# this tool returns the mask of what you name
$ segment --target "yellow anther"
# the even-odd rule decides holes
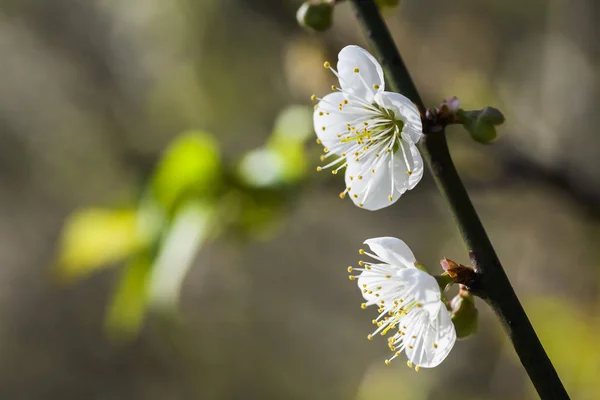
[[[376,90],[380,88],[380,86],[376,84],[375,84],[374,83],[373,88]]]
[[[364,255],[365,253],[366,252],[362,249],[359,249],[359,254]]]
[[[419,308],[422,308],[424,306],[420,303],[418,303],[415,305]]]
[[[415,348],[411,345],[408,345],[409,350],[410,349],[411,349]]]
[[[370,290],[369,289],[368,294],[373,294],[373,292],[374,291]]]
[[[375,173],[375,169],[373,169],[370,171],[374,174]]]
[[[314,95],[311,95],[310,99],[313,101],[315,101],[317,99],[316,95],[312,94]]]
[[[438,348],[438,344],[436,343],[434,343],[433,346],[436,350]]]
[[[324,127],[323,125],[321,129],[323,130],[321,131],[323,131],[327,130],[326,129],[325,125]]]
[[[364,203],[359,203],[359,207],[364,207]]]
[[[388,359],[386,359],[385,362],[385,364],[389,366],[391,363],[392,362]]]
[[[373,337],[370,333],[367,337],[368,340],[372,340],[373,338]]]
[[[411,336],[413,339],[416,339],[417,337],[418,336],[415,335]]]
[[[365,262],[364,264],[364,261],[360,260],[362,261],[359,261],[359,265],[361,266],[364,266]]]
[[[326,67],[328,70],[331,66],[330,62],[329,61],[325,61],[323,65],[325,69]]]
[[[321,172],[322,171],[322,167],[318,166],[316,169],[317,172]]]
[[[411,170],[407,170],[407,173],[409,176],[412,175],[412,171]]]
[[[386,275],[386,278],[389,279],[391,278],[391,275]]]
[[[317,144],[321,144],[321,140],[318,138],[317,137],[316,142]]]
[[[318,108],[318,104],[315,104],[313,108],[315,109],[313,110],[317,110]]]
[[[341,192],[339,195],[340,198],[343,199],[346,197],[346,193],[345,192]]]
[[[376,318],[375,320],[374,318],[372,321],[372,325],[373,323],[375,325],[377,322]]]
[[[337,88],[334,84],[333,86],[332,84],[331,89],[335,91],[336,89],[337,91]]]
[[[390,195],[389,194],[388,199],[389,201],[393,201],[393,197]]]
[[[355,178],[352,176],[349,177],[351,181]]]
[[[360,180],[364,179],[363,178],[363,176],[359,175],[358,178]]]
[[[360,72],[359,68],[354,68],[353,72],[355,73],[359,73]]]
[[[351,266],[350,265],[347,269],[347,270],[350,274],[353,270],[353,267]]]
[[[371,270],[371,266],[370,265],[366,265],[365,269],[367,270]]]
[[[336,175],[338,171],[336,170],[332,170],[332,174]]]
[[[358,195],[357,194],[353,194],[354,199],[355,198],[358,198]]]
[[[345,101],[342,103],[347,104],[350,102],[348,100],[343,100]]]
[[[364,127],[365,126],[368,126],[368,122],[364,121],[366,122],[363,122]]]
[[[362,303],[361,306],[362,309],[366,309],[367,307],[366,303]]]
[[[323,116],[325,114],[323,112],[319,112],[319,116]]]
[[[325,161],[326,158],[323,154],[322,156],[321,154],[320,159],[322,162]]]
[[[411,361],[407,361],[407,365],[410,369],[411,367],[412,369],[413,365]]]
[[[326,154],[327,153],[329,152],[329,148],[325,147],[324,146],[323,150]]]
[[[349,280],[353,281],[357,279],[356,278],[354,275],[350,275],[349,278]]]
[[[377,293],[375,296],[378,297],[380,297],[380,294]]]

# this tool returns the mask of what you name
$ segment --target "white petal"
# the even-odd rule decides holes
[[[374,95],[379,92],[384,90],[384,75],[381,66],[375,58],[365,50],[358,46],[351,45],[343,48],[338,55],[338,62],[337,66],[340,79],[340,85],[343,91],[350,93],[365,100],[370,103],[373,102]],[[378,85],[378,89],[374,89],[374,85]],[[359,72],[354,72],[357,67]]]
[[[410,248],[402,240],[392,237],[380,237],[366,240],[364,244],[368,245],[371,250],[382,260],[388,264],[403,268],[415,268],[414,263],[415,265],[416,260],[414,255]]]
[[[384,287],[386,292],[395,292],[401,288],[403,282],[399,280],[389,279],[385,278],[385,274],[381,274],[381,270],[389,270],[389,274],[393,276],[395,273],[395,269],[386,264],[369,264],[374,269],[370,270],[362,271],[357,280],[358,286],[365,300],[367,300],[367,305],[375,304],[384,299],[380,296],[378,297],[376,292],[382,293],[373,289],[380,287]],[[370,289],[373,293],[368,293]],[[366,288],[368,292],[364,292]]]
[[[404,269],[396,271],[396,276],[405,282],[408,286],[407,292],[414,296],[414,300],[419,304],[421,309],[427,312],[430,319],[433,319],[437,317],[439,310],[442,306],[440,289],[438,284],[434,277],[423,271],[415,268],[411,269]]]
[[[383,154],[381,158],[370,157],[357,161],[350,157],[347,159],[348,165],[346,172],[346,187],[351,187],[350,197],[355,204],[369,210],[377,210],[394,204],[406,190],[411,189],[420,181],[423,173],[422,160],[416,148],[405,143],[406,155],[409,166],[414,169],[411,176],[408,175],[406,163],[401,148],[393,156],[393,167],[392,164],[392,156],[388,153]],[[394,184],[392,192],[392,175]],[[388,197],[392,195],[392,201]],[[418,159],[414,158],[415,153]]]
[[[441,307],[436,319],[423,326],[423,330],[414,343],[411,349],[408,345],[405,351],[408,359],[414,364],[424,368],[432,368],[438,366],[448,355],[452,349],[456,341],[456,332],[448,311],[445,307]],[[425,319],[422,319],[421,323],[425,323]]]
[[[383,107],[390,109],[395,112],[397,118],[401,118],[405,125],[402,132],[402,137],[409,142],[415,144],[420,140],[423,135],[422,128],[421,116],[419,111],[412,101],[406,97],[398,93],[390,92],[381,92],[375,96],[375,101]]]
[[[344,112],[342,113],[337,109],[337,105],[345,100],[344,95],[340,92],[335,92],[325,96],[318,104],[318,108],[314,111],[313,118],[314,129],[323,146],[328,148],[335,154],[340,154],[351,147],[354,143],[341,143],[340,138],[336,135],[346,133],[347,128],[346,124],[356,119],[358,114]]]
[[[412,174],[408,178],[406,185],[406,190],[411,190],[419,183],[423,176],[424,168],[423,160],[421,155],[416,145],[410,145],[410,153],[412,157],[412,160],[410,160]]]

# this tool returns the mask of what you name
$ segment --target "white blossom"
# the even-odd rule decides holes
[[[456,340],[456,332],[449,313],[442,299],[440,288],[435,278],[416,267],[416,260],[410,248],[401,240],[390,237],[380,237],[365,241],[373,253],[360,250],[360,254],[365,254],[376,261],[372,263],[359,261],[360,268],[348,268],[349,272],[361,271],[360,275],[350,275],[350,280],[356,280],[366,302],[361,305],[363,309],[376,304],[379,312],[378,317],[372,321],[376,328],[368,337],[370,341],[376,334],[388,335],[388,345],[393,354],[385,363],[388,364],[404,352],[411,368],[414,364],[416,371],[420,368],[432,368],[440,364],[448,355]]]
[[[375,58],[359,46],[348,46],[340,50],[336,72],[327,61],[324,65],[338,77],[340,87],[332,86],[334,92],[321,98],[315,108],[313,120],[318,140],[324,147],[325,155],[321,156],[322,161],[332,158],[330,162],[317,168],[318,172],[329,167],[334,174],[346,166],[345,178],[346,188],[339,196],[343,198],[349,196],[355,204],[369,210],[377,210],[392,204],[405,192],[415,187],[423,176],[423,161],[416,145],[422,135],[421,116],[416,106],[407,98],[401,94],[385,91],[383,70]]]

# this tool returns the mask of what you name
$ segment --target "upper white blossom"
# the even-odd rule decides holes
[[[345,180],[346,188],[339,196],[343,198],[348,194],[355,204],[370,210],[377,210],[392,204],[406,191],[415,187],[423,176],[423,161],[416,145],[422,135],[422,125],[419,111],[411,101],[401,94],[385,91],[383,70],[375,58],[359,46],[347,46],[339,52],[336,72],[327,61],[324,65],[338,77],[340,87],[332,86],[333,92],[320,99],[314,110],[314,129],[326,154],[321,157],[323,161],[332,156],[336,159],[316,169],[319,171],[331,167],[334,174],[346,166]]]
[[[442,299],[440,288],[434,277],[416,267],[416,260],[410,248],[401,240],[390,237],[380,237],[365,241],[373,253],[360,250],[360,254],[365,254],[374,259],[374,263],[359,262],[360,268],[348,268],[349,272],[357,270],[362,272],[358,275],[350,275],[350,280],[356,280],[366,302],[360,306],[364,308],[377,304],[380,315],[372,321],[377,327],[368,337],[370,341],[376,334],[389,335],[388,344],[394,355],[385,361],[387,365],[404,351],[410,367],[414,365],[416,370],[422,367],[431,368],[440,364],[448,355],[456,340],[456,332],[449,313]]]

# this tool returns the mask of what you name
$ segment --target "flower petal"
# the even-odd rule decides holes
[[[380,237],[366,240],[364,244],[368,245],[371,250],[383,261],[398,268],[415,268],[415,264],[416,260],[414,255],[410,248],[402,240],[392,237]]]
[[[319,103],[313,114],[313,122],[316,135],[321,140],[321,144],[335,154],[340,154],[351,147],[354,143],[342,143],[340,139],[337,135],[346,133],[347,128],[346,124],[356,119],[360,114],[345,112],[341,112],[337,109],[337,105],[341,103],[345,100],[344,95],[340,92],[336,92],[326,95]]]
[[[376,59],[365,50],[358,46],[351,45],[343,48],[338,55],[338,62],[337,66],[342,90],[367,101],[371,104],[376,93],[384,90],[384,76],[382,68]],[[357,67],[359,72],[354,72]],[[374,86],[378,87],[376,90]]]
[[[406,189],[411,190],[419,183],[423,176],[424,168],[423,160],[421,155],[418,149],[415,145],[410,145],[410,152],[412,160],[408,162],[411,166],[411,174],[408,178],[408,180],[406,183]]]
[[[373,156],[357,161],[349,157],[346,172],[346,187],[350,187],[350,197],[355,204],[368,210],[378,210],[393,204],[408,190],[414,188],[423,176],[423,161],[416,146],[403,142],[403,148],[399,149],[395,154],[387,153],[378,158]],[[411,167],[411,176],[406,170]]]
[[[425,325],[418,326],[423,330],[418,336],[412,347],[407,346],[405,351],[408,359],[414,364],[424,368],[432,368],[438,366],[448,355],[452,349],[456,341],[456,332],[448,311],[445,307],[441,307],[436,318],[432,321],[425,322],[426,318],[419,321]],[[417,333],[417,328],[412,331]]]
[[[438,284],[434,277],[423,271],[415,268],[410,269],[401,269],[396,272],[396,276],[406,283],[408,287],[407,292],[409,292],[417,303],[419,308],[427,312],[428,316],[432,319],[436,318],[442,305],[441,298],[441,292]]]
[[[401,118],[405,124],[402,133],[403,139],[415,145],[421,138],[423,136],[421,116],[419,111],[415,104],[408,98],[398,93],[390,92],[379,92],[374,99],[380,106],[390,109],[395,112],[396,116]]]

